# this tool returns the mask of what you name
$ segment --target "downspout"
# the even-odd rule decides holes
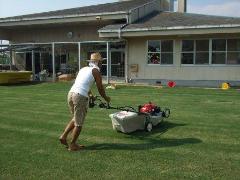
[[[122,39],[121,33],[122,35],[122,29],[126,27],[128,24],[125,24],[121,26],[118,30],[118,38],[121,39]]]

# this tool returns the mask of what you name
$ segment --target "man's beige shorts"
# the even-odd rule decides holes
[[[88,105],[88,98],[79,94],[71,92],[69,92],[68,95],[68,105],[73,116],[73,119],[71,119],[75,122],[75,126],[82,126],[84,122],[87,113]]]

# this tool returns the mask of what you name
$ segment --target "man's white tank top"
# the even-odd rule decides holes
[[[79,72],[76,78],[75,82],[70,90],[70,92],[78,93],[83,96],[88,97],[88,93],[95,80],[92,74],[92,70],[95,68],[100,69],[97,67],[83,67]]]

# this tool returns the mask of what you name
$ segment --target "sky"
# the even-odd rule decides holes
[[[0,0],[0,18],[12,16],[42,12],[50,11],[55,10],[71,8],[97,4],[101,4],[106,3],[115,2],[118,0]],[[240,17],[240,0],[188,0],[187,12],[194,13],[214,15],[227,16]]]

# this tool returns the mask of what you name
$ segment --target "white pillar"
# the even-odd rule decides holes
[[[107,54],[106,52],[107,56],[106,59],[107,57],[107,82],[109,85],[110,79],[109,80],[110,77],[110,65],[111,67],[110,63],[110,59],[109,56],[110,58],[109,53],[109,42],[107,42]]]
[[[179,68],[181,68],[181,64],[182,64],[181,60],[182,54],[182,40],[180,39],[176,39],[174,42],[174,48],[173,61],[173,65]]]
[[[125,46],[125,82],[128,83],[128,41],[124,42],[126,43]]]
[[[81,66],[81,43],[79,41],[78,46],[78,60],[79,70],[80,72]]]
[[[33,80],[37,80],[35,78],[35,57],[34,50],[32,50],[32,68]]]
[[[170,0],[169,4],[170,3],[169,7],[170,5],[169,10],[169,11],[174,12],[174,1],[176,0]]]
[[[13,62],[12,64],[13,60],[13,57],[12,46],[10,46],[10,70],[12,70],[12,66]]]
[[[52,43],[52,66],[53,70],[52,68],[53,72],[53,73],[52,77],[53,75],[52,79],[54,83],[56,81],[56,77],[55,66],[55,45],[56,44]]]
[[[43,69],[42,64],[42,54],[40,50],[39,55],[39,59],[40,69],[40,73]]]
[[[187,12],[187,0],[178,0],[178,12],[185,13]]]
[[[211,66],[212,62],[212,39],[210,39],[209,42],[209,63]],[[227,50],[227,49],[226,48],[226,50]]]

